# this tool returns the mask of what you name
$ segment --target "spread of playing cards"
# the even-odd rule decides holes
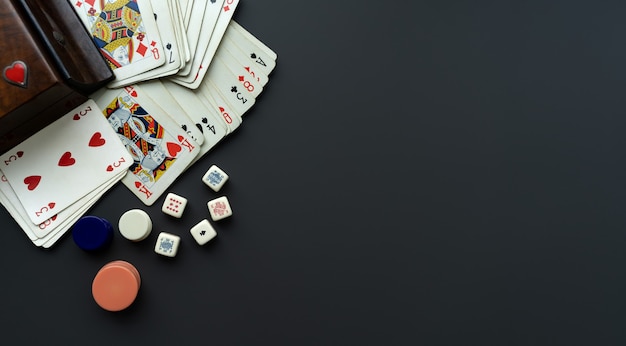
[[[70,4],[115,76],[112,81],[89,96],[90,99],[0,156],[0,201],[34,244],[44,248],[50,247],[75,225],[110,188],[120,182],[148,207],[162,196],[175,200],[177,205],[165,207],[163,211],[174,215],[182,212],[184,197],[166,194],[172,183],[191,166],[242,124],[245,113],[252,107],[268,81],[268,77],[276,65],[277,54],[231,18],[240,0],[69,0]],[[203,179],[207,185],[223,183],[226,173],[215,167]],[[229,201],[220,199],[209,205],[218,217],[230,214]],[[172,252],[172,238],[159,237],[161,250]],[[108,224],[91,220],[107,228]],[[207,225],[199,231],[204,235]]]

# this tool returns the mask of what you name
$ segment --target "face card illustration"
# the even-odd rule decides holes
[[[114,177],[118,172],[126,170],[132,162],[132,158],[118,140],[116,134],[107,125],[107,121],[100,116],[101,111],[93,101],[89,100],[43,129],[6,153],[0,156],[0,167],[31,221],[36,224],[41,223],[73,204],[78,200]]]
[[[144,0],[72,0],[71,3],[105,59],[113,71],[117,80],[123,80],[165,64],[165,56],[150,1]]]
[[[170,10],[169,2],[163,1],[157,1],[152,3],[152,7],[154,12],[154,17],[158,27],[160,29],[159,34],[163,44],[163,48],[162,52],[165,56],[165,63],[160,66],[147,71],[125,79],[117,79],[108,84],[108,88],[116,88],[136,83],[142,81],[167,76],[175,73],[184,65],[180,55],[180,50],[179,43],[176,37],[175,23]]]
[[[108,120],[109,124],[132,157],[133,162],[129,169],[129,173],[121,180],[145,205],[152,205],[186,168],[199,152],[199,147],[164,111],[148,98],[138,86],[130,86],[122,89],[103,89],[92,96],[97,104],[101,106],[104,117]]]

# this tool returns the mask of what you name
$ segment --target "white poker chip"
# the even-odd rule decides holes
[[[151,233],[152,227],[152,222],[148,214],[144,211],[140,209],[131,209],[126,212],[120,217],[118,225],[119,230],[122,236],[127,239],[135,242],[143,240]]]

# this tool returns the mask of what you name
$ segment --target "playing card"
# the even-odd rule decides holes
[[[194,0],[180,0],[178,1],[183,17],[183,23],[185,27],[185,29],[187,29],[189,25],[190,19],[194,4]],[[202,0],[197,0],[200,1],[204,1]]]
[[[144,93],[149,98],[169,115],[200,147],[204,141],[204,137],[201,131],[194,123],[186,111],[168,91],[165,87],[160,79],[150,81],[141,83],[138,85]]]
[[[0,184],[0,201],[5,208],[33,243],[37,246],[41,246],[47,248],[54,244],[66,231],[70,229],[74,222],[83,215],[107,191],[116,183],[119,181],[126,172],[124,171],[106,183],[79,200],[71,206],[38,225],[33,224],[28,218],[25,211],[12,190],[8,185],[8,182],[3,175]]]
[[[242,121],[241,115],[234,111],[228,103],[224,101],[219,91],[218,91],[210,80],[205,80],[197,90],[197,94],[207,107],[212,110],[227,128],[227,134],[231,133],[241,125]]]
[[[33,242],[36,245],[45,248],[49,248],[62,237],[65,233],[71,229],[78,219],[85,215],[88,210],[115,184],[125,175],[125,171],[118,176],[91,193],[85,200],[81,202],[82,206],[69,218],[51,232],[44,237],[38,240]]]
[[[176,77],[172,77],[182,82],[188,81],[189,82],[194,81],[195,75],[190,75],[191,72],[197,70],[207,49],[220,14],[223,11],[222,6],[225,0],[209,1],[204,0],[194,1],[194,6],[200,6],[199,2],[205,4],[201,12],[195,8],[192,13],[192,17],[187,32],[191,54],[191,61],[182,69],[178,72]]]
[[[235,83],[239,84],[242,95],[246,95],[257,98],[263,90],[263,86],[252,70],[242,65],[235,59],[224,49],[218,49],[215,56],[215,59],[219,60],[230,74],[230,78],[236,77]]]
[[[174,0],[169,0],[168,2],[170,5],[172,13],[172,17],[174,21],[175,32],[181,53],[181,58],[183,62],[183,66],[180,68],[184,68],[185,64],[189,61],[191,56],[189,44],[187,36],[186,31],[183,14],[181,8],[181,2]]]
[[[255,66],[264,73],[269,76],[275,67],[276,66],[277,54],[268,47],[235,21],[231,21],[224,35],[230,39],[245,52],[249,60],[249,62]]]
[[[104,115],[126,148],[133,158],[133,162],[129,169],[129,173],[121,180],[145,205],[152,205],[186,168],[199,152],[199,146],[159,107],[137,86],[130,86],[120,89],[102,89],[91,96],[101,107]]]
[[[210,65],[221,40],[232,17],[239,2],[239,0],[225,0],[220,10],[221,11],[213,29],[206,50],[203,52],[201,60],[198,55],[194,56],[193,62],[191,64],[191,72],[187,77],[181,78],[173,77],[172,80],[182,85],[192,89],[198,88],[204,77]]]
[[[126,79],[163,65],[166,59],[151,5],[148,0],[75,0],[70,2],[105,59],[113,71],[117,81]]]
[[[250,78],[258,82],[259,85],[263,87],[268,83],[269,77],[262,71],[255,66],[257,64],[252,64],[245,52],[234,43],[230,37],[224,36],[216,53],[222,60],[232,66],[236,64],[242,67]],[[234,66],[232,70],[236,70]]]
[[[38,239],[31,230],[30,226],[34,224],[29,221],[24,221],[27,220],[21,217],[21,216],[14,207],[14,205],[4,193],[0,189],[0,202],[5,208],[9,213],[23,229],[25,233],[31,241]],[[8,185],[8,181],[6,179],[3,174],[2,178],[2,182],[0,184],[4,185]],[[21,207],[20,202],[16,203]]]
[[[18,217],[24,221],[24,231],[28,234],[32,234],[34,238],[40,239],[45,237],[59,226],[63,224],[74,216],[90,200],[104,192],[105,188],[118,181],[123,176],[124,170],[117,176],[113,177],[110,181],[98,187],[93,191],[84,196],[68,207],[41,223],[36,225],[29,220],[26,210],[22,207],[16,194],[10,186],[6,177],[2,174],[0,181],[0,192],[2,192],[2,200],[3,204],[9,203],[14,209],[17,215],[11,215],[15,218]]]
[[[218,118],[213,109],[209,108],[201,98],[197,94],[199,89],[192,90],[164,79],[163,84],[166,89],[179,104],[184,107],[197,128],[201,131],[204,137],[204,143],[201,145],[200,152],[193,162],[195,162],[203,156],[226,136],[227,129],[223,121]]]
[[[68,207],[79,199],[114,177],[118,172],[127,170],[132,162],[132,158],[121,144],[117,137],[100,114],[100,109],[93,101],[89,100],[35,134],[4,154],[0,156],[0,167],[32,223],[39,224]]]
[[[209,67],[205,78],[213,84],[219,92],[223,99],[230,104],[237,114],[242,115],[250,109],[255,103],[255,99],[263,88],[259,85],[255,85],[256,81],[252,81],[247,75],[235,75],[220,58],[216,56]]]
[[[167,76],[176,73],[183,66],[183,62],[179,45],[176,35],[175,21],[172,17],[171,7],[169,3],[173,0],[165,1],[152,1],[151,4],[157,26],[159,30],[160,39],[163,44],[163,50],[162,52],[165,56],[165,63],[160,66],[134,76],[124,79],[117,79],[109,83],[107,87],[112,88],[116,88],[155,78]]]

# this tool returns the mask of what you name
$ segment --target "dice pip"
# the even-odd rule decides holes
[[[163,204],[162,208],[162,212],[177,218],[181,218],[182,215],[187,203],[187,199],[173,193],[169,193],[166,197]]]

